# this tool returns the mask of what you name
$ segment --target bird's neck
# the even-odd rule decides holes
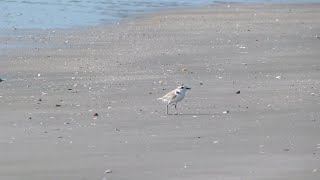
[[[177,89],[176,92],[176,94],[185,94],[186,90],[184,89]]]

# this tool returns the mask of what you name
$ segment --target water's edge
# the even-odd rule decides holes
[[[124,19],[137,16],[142,16],[145,14],[175,8],[189,8],[205,6],[212,4],[231,3],[272,3],[276,4],[283,3],[309,3],[320,2],[317,0],[240,0],[170,0],[140,0],[132,1],[124,0],[108,1],[100,0],[84,1],[86,0],[68,1],[44,0],[43,1],[33,0],[3,0],[0,5],[0,17],[4,17],[0,22],[0,30],[29,29],[44,29],[67,28],[79,28],[89,26],[94,26],[102,24],[113,24],[123,20]]]
[[[264,3],[232,2],[216,2],[215,3],[199,5],[197,6],[181,6],[162,8],[152,11],[146,11],[140,14],[134,14],[130,16],[124,17],[117,21],[111,22],[102,22],[98,24],[94,25],[81,25],[69,27],[53,28],[0,28],[0,49],[31,48],[51,48],[56,46],[49,43],[39,42],[32,40],[37,38],[44,37],[54,37],[57,32],[65,34],[78,31],[88,30],[92,28],[103,27],[114,27],[122,24],[126,24],[127,22],[134,21],[138,19],[145,18],[155,14],[161,13],[168,13],[181,10],[204,8],[211,6],[214,6],[220,4],[231,4],[229,5],[236,4],[311,4],[314,2],[303,3],[305,2],[291,3]]]

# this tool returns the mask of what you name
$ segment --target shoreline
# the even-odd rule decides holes
[[[319,62],[320,52],[320,4],[287,5],[245,4],[222,4],[217,6],[151,14],[113,26],[100,26],[72,31],[59,31],[49,34],[3,39],[11,42],[37,44],[31,48],[5,49],[0,55],[0,78],[5,80],[0,83],[0,142],[1,146],[0,169],[0,179],[17,180],[22,179],[28,180],[129,179],[133,180],[224,179],[269,179],[280,180],[318,179],[320,170],[319,132],[320,126],[320,66]],[[169,111],[178,115],[165,115],[165,104],[156,100],[181,83],[186,83],[192,88],[175,111],[172,106]],[[50,46],[42,49],[41,44]]]
[[[30,1],[26,1],[19,3],[14,1],[4,2],[3,15],[8,19],[4,22],[0,23],[1,29],[8,27],[12,27],[8,30],[19,28],[18,29],[40,28],[38,29],[58,29],[77,28],[93,26],[101,24],[116,23],[122,20],[123,18],[144,16],[145,14],[162,12],[162,10],[171,9],[175,10],[204,7],[211,4],[247,4],[245,3],[254,4],[287,4],[294,3],[292,4],[311,3],[320,3],[313,0],[309,1],[301,0],[294,0],[290,2],[283,1],[281,2],[273,0],[269,1],[259,2],[254,1],[234,2],[213,1],[203,0],[199,2],[193,2],[182,0],[178,0],[174,2],[163,1],[161,2],[152,1],[148,3],[144,1],[140,2],[140,6],[136,3],[124,2],[118,7],[117,1],[113,2],[105,3],[99,1],[89,2],[80,1],[76,2],[71,2],[68,5],[68,10],[64,9],[64,2],[51,3],[46,1],[42,3]],[[80,7],[82,4],[85,8],[96,10],[89,13],[85,9]],[[30,7],[35,10],[31,14],[23,8],[29,9]],[[101,2],[101,7],[95,7],[100,4]],[[49,12],[44,13],[45,10],[49,10]],[[53,20],[50,15],[55,16]],[[78,18],[82,16],[81,20]],[[49,8],[51,4],[51,9]]]
[[[43,34],[47,34],[51,31],[56,31],[60,32],[65,31],[82,31],[87,29],[102,28],[100,27],[109,28],[113,28],[119,25],[124,25],[129,22],[134,21],[139,21],[139,19],[146,19],[151,16],[164,15],[167,13],[172,14],[179,13],[187,11],[195,11],[201,9],[216,7],[227,5],[251,6],[261,6],[265,5],[270,6],[274,5],[287,6],[298,6],[319,5],[320,2],[315,2],[309,1],[311,2],[290,2],[292,3],[284,2],[263,2],[265,3],[257,2],[218,2],[210,4],[190,7],[189,6],[183,7],[185,6],[179,7],[171,7],[160,9],[154,11],[146,12],[142,14],[133,15],[129,17],[123,18],[121,20],[113,22],[108,22],[102,23],[95,25],[83,25],[71,27],[61,28],[13,28],[15,27],[9,28],[4,28],[0,29],[0,38],[1,36],[5,37],[7,35],[11,36],[12,34],[17,35],[22,35],[31,33],[32,34],[36,33]],[[9,32],[12,31],[12,33]]]
[[[101,24],[92,26],[82,26],[66,28],[49,28],[45,29],[33,28],[16,28],[0,29],[0,41],[5,43],[0,44],[0,49],[7,50],[20,49],[41,48],[46,47],[48,48],[57,46],[58,45],[51,46],[47,44],[48,42],[43,43],[41,42],[39,43],[30,41],[30,39],[37,39],[46,38],[46,36],[53,37],[54,39],[56,32],[58,35],[56,36],[67,36],[68,34],[86,32],[91,30],[100,29],[116,29],[127,24],[131,22],[138,22],[145,19],[156,16],[163,16],[166,14],[177,14],[187,12],[191,12],[196,11],[202,9],[208,9],[220,7],[227,6],[235,5],[240,7],[243,6],[257,6],[255,7],[264,6],[306,6],[319,5],[320,3],[310,2],[305,3],[301,2],[293,3],[276,3],[272,2],[268,3],[239,2],[223,2],[219,3],[205,5],[197,7],[173,7],[168,9],[164,9],[151,12],[147,12],[143,14],[125,18],[117,22]],[[15,43],[11,43],[10,41],[15,41]]]

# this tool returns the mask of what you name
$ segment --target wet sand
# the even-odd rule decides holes
[[[5,80],[0,83],[0,179],[13,180],[128,180],[149,180],[208,179],[235,180],[242,179],[315,180],[320,178],[320,98],[320,4],[278,5],[223,4],[196,9],[189,9],[159,13],[121,23],[116,26],[93,27],[89,29],[37,31],[19,36],[1,35],[0,40],[6,44],[18,44],[20,48],[4,48],[0,54],[0,78]],[[178,109],[170,108],[170,112],[177,115],[165,115],[165,104],[155,100],[181,83],[187,83],[192,89],[178,105]]]

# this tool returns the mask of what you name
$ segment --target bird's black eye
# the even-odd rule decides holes
[[[184,89],[184,87],[181,87],[181,89]]]

